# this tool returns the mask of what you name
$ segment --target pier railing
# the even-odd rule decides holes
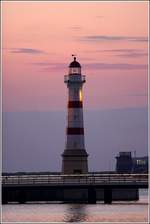
[[[148,174],[83,174],[77,175],[30,175],[6,176],[2,176],[2,184],[3,186],[16,185],[36,185],[40,184],[57,185],[67,185],[71,184],[76,185],[83,185],[81,184],[88,185],[94,185],[98,184],[99,185],[103,184],[108,185],[117,184],[147,184],[148,186]]]

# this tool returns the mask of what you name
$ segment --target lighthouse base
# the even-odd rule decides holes
[[[84,174],[88,173],[88,163],[87,159],[88,155],[85,149],[79,150],[76,149],[68,150],[69,149],[65,150],[63,154],[62,155],[63,159],[62,164],[62,173],[65,174]]]

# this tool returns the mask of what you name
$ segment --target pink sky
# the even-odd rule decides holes
[[[82,72],[86,77],[87,81],[84,87],[84,101],[85,109],[104,109],[134,107],[143,107],[147,106],[147,80],[148,78],[147,63],[148,58],[147,53],[148,23],[148,2],[144,1],[138,2],[56,2],[12,2],[8,1],[2,3],[3,67],[3,111],[36,111],[59,110],[65,110],[67,102],[67,89],[63,81],[64,77],[68,72],[68,64],[72,61],[71,54],[75,53],[82,66]]]

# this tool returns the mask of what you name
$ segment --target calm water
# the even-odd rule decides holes
[[[133,202],[116,202],[110,205],[106,205],[102,203],[99,203],[95,205],[83,204],[47,204],[43,203],[31,204],[26,204],[22,205],[18,204],[13,204],[3,205],[2,210],[2,218],[3,222],[18,222],[21,224],[27,222],[73,222],[77,223],[84,222],[105,222],[105,224],[108,222],[130,223],[137,222],[141,222],[148,223],[148,193],[143,189],[140,193],[140,200],[137,202],[131,201]]]

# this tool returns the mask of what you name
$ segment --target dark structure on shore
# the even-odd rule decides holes
[[[117,173],[148,173],[148,156],[142,157],[132,157],[132,153],[130,152],[119,152],[119,154],[120,155],[116,156],[117,161],[116,162],[116,169]]]
[[[90,174],[62,175],[58,175],[24,175],[16,176],[18,175],[10,176],[3,176],[2,181],[2,203],[17,202],[21,203],[43,201],[57,201],[78,203],[82,202],[87,203],[96,203],[96,201],[104,201],[104,203],[112,203],[112,201],[125,200],[123,201],[138,200],[139,198],[139,188],[148,188],[148,174],[141,175],[127,174]]]

